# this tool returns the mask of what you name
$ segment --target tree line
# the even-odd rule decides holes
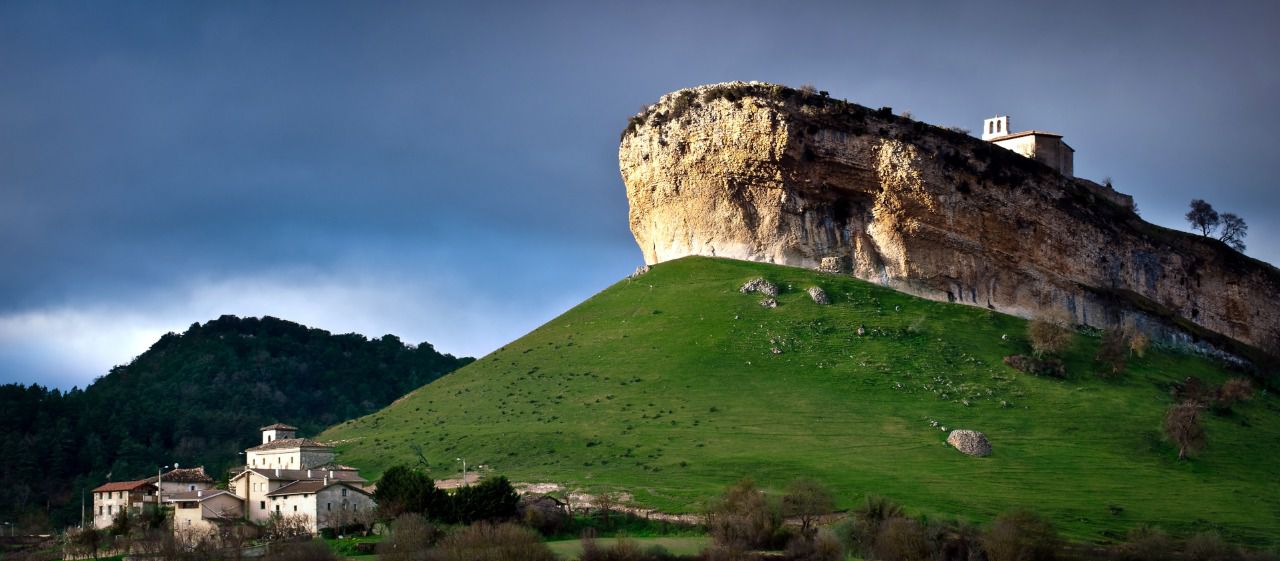
[[[153,477],[159,466],[178,463],[185,467],[204,465],[211,476],[221,479],[243,449],[258,443],[258,427],[279,421],[299,426],[304,434],[314,434],[333,424],[378,410],[408,392],[472,361],[437,352],[430,344],[408,345],[390,334],[373,340],[357,334],[336,335],[280,319],[225,317],[192,326],[184,333],[168,333],[127,365],[118,366],[83,389],[59,390],[36,385],[9,384],[0,386],[0,448],[6,451],[6,461],[0,463],[0,486],[7,491],[0,499],[0,519],[15,521],[21,530],[46,530],[80,522],[81,494],[106,481]]]

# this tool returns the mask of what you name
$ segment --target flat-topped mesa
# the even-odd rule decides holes
[[[1247,355],[1261,350],[1280,356],[1280,269],[1238,253],[1217,241],[1152,225],[1136,216],[1129,197],[1087,180],[1069,177],[1036,160],[958,132],[809,92],[770,84],[734,82],[676,91],[631,120],[621,138],[619,162],[630,205],[630,226],[648,265],[695,254],[839,271],[931,299],[961,302],[1027,317],[1070,317],[1080,324],[1106,328],[1131,324],[1157,337]]]

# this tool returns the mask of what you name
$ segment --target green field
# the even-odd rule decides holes
[[[515,342],[410,394],[380,412],[330,428],[321,438],[339,442],[340,459],[375,477],[392,464],[416,462],[419,445],[436,478],[457,477],[457,456],[523,482],[558,482],[571,488],[628,492],[636,503],[670,512],[696,512],[705,499],[745,475],[776,491],[797,476],[813,477],[836,490],[843,508],[870,492],[891,497],[918,514],[985,522],[1002,510],[1025,505],[1050,517],[1068,537],[1105,541],[1144,521],[1179,534],[1214,528],[1233,540],[1271,544],[1280,534],[1279,399],[1263,394],[1224,416],[1207,415],[1208,449],[1184,463],[1158,432],[1172,381],[1193,375],[1218,384],[1229,375],[1213,363],[1195,356],[1157,350],[1130,362],[1129,372],[1118,382],[1098,379],[1092,358],[1100,338],[1080,335],[1066,358],[1069,380],[1042,379],[1018,373],[1000,362],[1005,355],[1028,351],[1023,320],[977,308],[926,301],[853,279],[792,268],[717,259],[688,258],[656,266],[647,275],[618,283]],[[946,446],[943,427],[983,430],[995,448],[988,458],[970,458]],[[760,275],[783,287],[776,310],[759,306],[760,296],[739,294],[738,286]],[[816,285],[825,289],[833,304],[817,306],[803,290]]]

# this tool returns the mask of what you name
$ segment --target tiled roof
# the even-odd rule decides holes
[[[276,423],[259,428],[260,431],[275,430],[295,431],[299,430],[298,428],[287,424],[281,423]]]
[[[94,492],[132,491],[144,486],[151,486],[151,482],[144,480],[113,482],[109,482],[98,487],[91,491]]]
[[[315,447],[332,448],[332,446],[309,439],[305,438],[291,438],[287,439],[279,439],[247,449],[253,451],[285,448],[308,447]]]
[[[368,492],[357,486],[351,485],[350,482],[333,480],[326,481],[318,480],[310,480],[306,481],[297,481],[281,487],[267,494],[267,496],[283,496],[301,494],[312,494],[331,486],[336,485],[342,485],[361,493],[368,494]]]
[[[1034,130],[1030,130],[996,137],[988,139],[989,142],[994,142],[1027,136],[1031,135],[1051,137],[1062,138],[1062,135],[1050,132]]]
[[[163,482],[186,483],[215,483],[213,479],[205,473],[203,466],[192,468],[186,468],[176,469],[163,473],[160,479]],[[157,477],[151,477],[145,480],[154,484],[157,480]]]
[[[225,490],[217,489],[190,491],[166,494],[164,498],[166,502],[203,501],[219,495],[225,494],[235,499],[243,501],[243,499]]]
[[[332,480],[351,482],[366,482],[357,472],[346,470],[325,470],[315,469],[309,470],[287,469],[253,468],[248,468],[242,473],[254,472],[270,480],[279,481],[283,480],[300,481],[321,480],[325,478]]]

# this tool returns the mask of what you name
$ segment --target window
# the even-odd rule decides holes
[[[266,508],[265,504],[266,505],[265,501],[260,501],[260,510],[265,510]]]
[[[332,509],[332,504],[330,503],[326,503],[326,511],[331,511]]]
[[[104,507],[101,505],[99,505],[98,508],[98,515],[102,515],[104,511]]]
[[[297,512],[298,508],[297,505],[294,505],[293,507],[293,511],[296,512]]]
[[[113,514],[113,505],[107,505],[107,514],[109,515]]]
[[[278,514],[280,511],[280,505],[276,504],[278,505],[275,505],[275,510]]]
[[[345,488],[344,487],[341,491],[341,496],[345,497],[348,496],[348,490]]]
[[[189,491],[195,491],[196,489],[196,484],[195,486],[194,484],[189,486]]]

